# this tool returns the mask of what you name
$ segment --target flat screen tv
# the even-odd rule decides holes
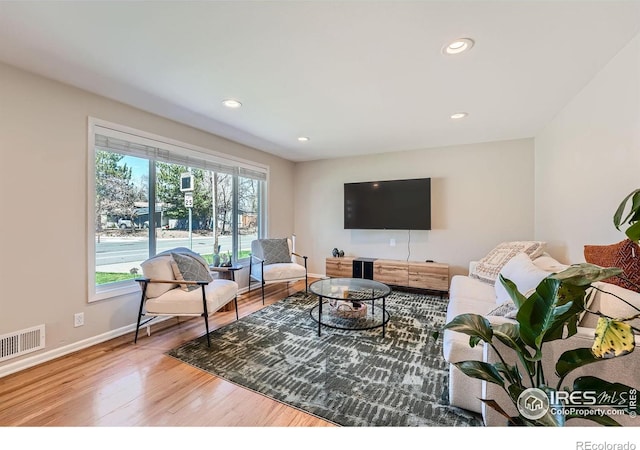
[[[421,178],[419,179],[411,179],[349,183],[344,183],[344,229],[379,229],[402,230],[431,230],[431,188],[430,178]]]

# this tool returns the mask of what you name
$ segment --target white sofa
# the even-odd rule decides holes
[[[473,348],[469,347],[469,336],[446,329],[443,335],[443,354],[449,365],[449,400],[451,405],[482,414],[485,426],[507,426],[506,419],[490,407],[485,406],[479,399],[493,399],[510,414],[516,416],[517,412],[510,399],[499,386],[468,377],[451,363],[467,360],[496,362],[496,356],[490,346],[481,344]],[[485,315],[493,325],[512,320],[500,314],[507,308],[500,307],[502,285],[497,281],[495,286],[469,276],[457,275],[451,279],[450,296],[446,320],[450,321],[459,314],[470,313]],[[604,360],[582,367],[566,380],[565,385],[579,375],[591,375],[637,388],[640,387],[640,348],[640,338],[636,335],[636,351],[623,357]],[[555,383],[555,362],[560,354],[567,349],[580,347],[591,348],[597,317],[588,313],[582,318],[577,334],[568,339],[545,343],[545,355],[543,361],[546,376]],[[503,275],[515,282],[521,293],[540,283],[535,279],[551,273],[560,271],[567,267],[548,255],[544,255],[528,261],[536,268],[529,269],[535,276],[512,273]],[[627,317],[633,314],[632,309],[611,296],[597,291],[590,308],[613,317]],[[640,294],[612,284],[599,282],[595,285],[604,291],[624,298],[640,306]],[[640,418],[623,417],[615,419],[626,425],[640,425]],[[594,422],[574,418],[567,425],[590,425]],[[507,357],[507,363],[516,365],[515,354],[512,359]],[[471,262],[469,273],[473,273],[476,262]],[[511,270],[518,270],[518,264],[514,264]],[[501,355],[513,355],[508,350]],[[520,284],[515,281],[519,278],[523,280]],[[640,327],[636,321],[635,326]]]

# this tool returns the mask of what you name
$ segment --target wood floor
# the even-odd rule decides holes
[[[58,427],[85,426],[151,426],[174,427],[178,426],[261,427],[326,427],[332,424],[237,386],[165,355],[165,352],[204,333],[204,324],[201,318],[189,319],[171,320],[153,327],[150,338],[142,329],[138,342],[134,345],[132,333],[0,379],[0,426]],[[266,305],[275,302],[299,290],[304,290],[304,282],[266,286]],[[240,317],[245,316],[263,307],[259,289],[239,296],[238,300]],[[210,321],[211,329],[217,328],[235,320],[235,311],[214,313]]]

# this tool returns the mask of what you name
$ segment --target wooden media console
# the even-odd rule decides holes
[[[325,270],[328,277],[365,278],[372,279],[390,285],[444,292],[449,292],[449,265],[443,263],[366,258],[346,257],[327,257]]]

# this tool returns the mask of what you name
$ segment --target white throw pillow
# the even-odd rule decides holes
[[[535,258],[543,253],[545,243],[540,241],[513,241],[511,242],[504,242],[500,244],[493,249],[484,257],[480,260],[474,268],[473,272],[468,275],[472,278],[475,278],[492,285],[494,285],[498,277],[500,271],[509,260],[519,253],[525,253],[532,258]]]
[[[532,293],[542,280],[552,273],[543,270],[536,266],[529,256],[525,253],[518,253],[503,266],[499,274],[515,283],[517,290],[527,298]],[[496,302],[499,306],[511,300],[510,296],[498,276],[498,279],[495,284]]]

